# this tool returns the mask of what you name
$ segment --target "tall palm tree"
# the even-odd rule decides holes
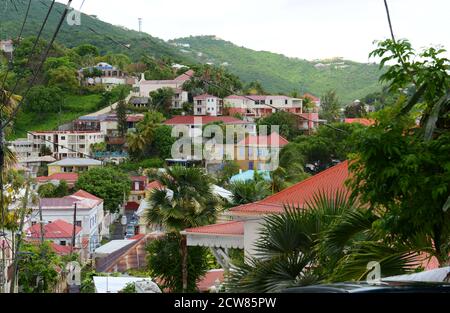
[[[255,244],[256,254],[254,258],[247,258],[245,264],[235,265],[231,269],[227,287],[232,292],[278,292],[289,287],[306,285],[328,281],[338,281],[342,279],[351,279],[358,280],[366,275],[368,262],[378,260],[382,266],[383,274],[390,275],[405,272],[414,267],[417,256],[413,247],[404,243],[389,245],[383,242],[380,234],[372,230],[372,223],[378,219],[369,211],[361,207],[345,193],[339,191],[334,194],[318,193],[310,203],[303,209],[286,206],[284,214],[268,216],[265,220],[259,238]]]
[[[187,290],[187,281],[188,277],[187,266],[187,246],[186,237],[179,234],[183,229],[215,223],[219,204],[218,200],[213,194],[209,176],[198,168],[188,168],[179,166],[175,166],[158,175],[157,180],[166,188],[153,190],[149,198],[150,207],[146,213],[146,218],[148,223],[162,225],[166,231],[176,234],[180,239],[180,253],[182,257],[182,269],[183,291]]]

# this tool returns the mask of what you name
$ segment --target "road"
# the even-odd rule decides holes
[[[86,115],[84,116],[97,116],[107,114],[111,112],[112,111],[116,110],[118,103],[119,102],[117,102],[107,107],[102,109],[96,112]],[[128,104],[128,102],[132,96],[132,93],[130,93],[126,98],[125,100]]]

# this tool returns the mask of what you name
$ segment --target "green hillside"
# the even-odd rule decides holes
[[[348,102],[380,89],[378,79],[380,73],[376,64],[365,64],[344,60],[333,60],[312,62],[295,58],[289,58],[280,54],[262,51],[257,51],[237,46],[230,42],[219,40],[212,36],[191,37],[178,39],[167,42],[158,38],[104,22],[94,17],[82,14],[80,26],[70,26],[65,22],[58,36],[57,41],[70,48],[85,43],[89,43],[97,46],[102,54],[109,53],[125,53],[136,61],[142,57],[143,53],[157,57],[170,58],[175,62],[187,65],[197,63],[212,63],[226,66],[233,73],[237,75],[245,82],[259,80],[267,91],[288,93],[295,90],[301,92],[309,92],[319,96],[331,89],[335,89],[342,102]],[[16,1],[18,14],[12,5],[5,6],[5,2],[10,0],[0,0],[1,39],[12,38],[16,37],[20,28],[26,8],[27,1]],[[52,0],[32,0],[31,14],[25,27],[24,36],[36,35]],[[45,39],[49,38],[55,28],[64,5],[58,3],[45,30]],[[113,42],[107,37],[128,46],[129,49]],[[325,64],[321,68],[319,63]]]
[[[309,92],[319,96],[331,89],[335,89],[341,100],[347,102],[360,98],[381,88],[378,82],[380,72],[377,65],[360,63],[338,59],[312,62],[296,58],[290,58],[283,55],[264,51],[257,51],[237,46],[232,43],[210,36],[201,36],[176,39],[170,42],[190,53],[185,53],[203,63],[211,63],[225,66],[232,72],[239,76],[244,81],[259,80],[268,91],[275,92],[290,92],[296,90],[300,92]]]
[[[181,62],[189,62],[193,61],[173,46],[160,39],[118,26],[115,26],[88,15],[82,14],[81,19],[81,25],[70,26],[65,22],[56,40],[69,48],[88,43],[97,46],[102,54],[110,53],[125,53],[135,60],[139,60],[144,52],[149,55],[157,57],[168,57]],[[0,20],[1,25],[0,38],[3,39],[16,38],[22,24],[28,2],[23,0],[15,1],[17,7],[18,13],[10,3],[4,4],[11,0],[0,0]],[[51,0],[34,0],[32,3],[29,17],[26,24],[23,37],[30,36],[36,36],[51,3]],[[43,38],[48,40],[55,29],[65,6],[57,2],[45,29]],[[106,37],[107,36],[124,45],[129,45],[129,49],[115,43]]]

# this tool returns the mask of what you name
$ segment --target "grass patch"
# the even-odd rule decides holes
[[[63,108],[60,112],[41,114],[30,112],[20,112],[17,117],[14,126],[14,133],[8,136],[8,140],[13,140],[19,138],[23,138],[27,137],[26,131],[41,131],[56,130],[59,125],[71,122],[81,116],[95,112],[99,103],[101,96],[97,94],[93,94],[91,95],[70,95],[65,97]]]

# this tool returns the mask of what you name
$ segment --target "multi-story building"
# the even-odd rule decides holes
[[[33,149],[33,145],[34,145],[33,141],[32,141],[25,138],[23,139],[19,139],[7,143],[8,147],[10,147],[11,151],[14,152],[17,157],[17,158],[21,159],[33,157],[38,157],[39,153]]]
[[[28,140],[33,142],[33,152],[40,152],[42,147],[44,146],[48,148],[56,159],[60,159],[74,157],[82,157],[85,155],[90,153],[90,149],[93,144],[104,142],[105,140],[105,135],[98,131],[36,131],[28,134]]]
[[[223,100],[215,96],[207,94],[205,94],[194,97],[194,114],[197,115],[203,116],[207,115],[212,116],[219,116],[223,114]]]
[[[236,126],[242,126],[247,134],[256,134],[256,127],[255,123],[254,123],[229,116],[194,116],[176,116],[164,122],[164,124],[174,127],[176,126],[180,126],[189,132],[188,135],[190,137],[196,137],[201,136],[203,127],[208,124],[214,123],[221,122],[225,125]]]
[[[93,252],[95,248],[99,246],[102,239],[102,235],[106,232],[110,225],[104,222],[103,200],[83,190],[80,190],[72,195],[61,198],[44,198],[40,199],[39,206],[33,207],[33,211],[29,220],[30,226],[39,223],[39,216],[38,212],[41,208],[42,214],[42,221],[47,224],[60,220],[62,220],[68,223],[73,223],[74,219],[74,211],[76,205],[75,225],[81,228],[81,244],[89,253]]]
[[[229,114],[233,114],[238,113],[245,116],[248,116],[257,118],[269,115],[279,110],[285,111],[297,114],[303,113],[302,106],[303,106],[302,99],[293,98],[281,95],[250,95],[246,96],[232,95],[224,98],[224,104],[229,111]]]

